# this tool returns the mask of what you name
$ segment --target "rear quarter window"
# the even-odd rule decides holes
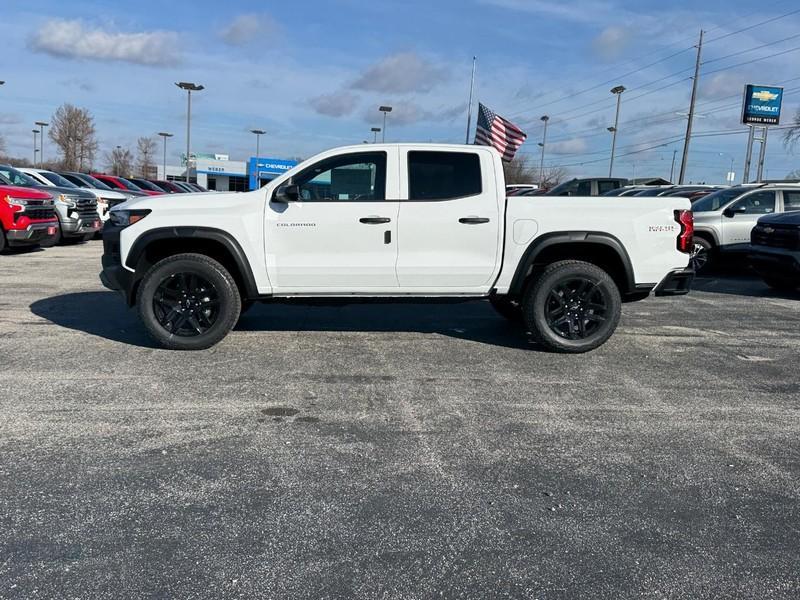
[[[482,181],[480,159],[478,153],[458,152],[413,151],[408,154],[409,200],[446,200],[478,195],[482,193]]]

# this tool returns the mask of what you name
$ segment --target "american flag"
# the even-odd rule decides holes
[[[479,113],[474,144],[493,146],[500,152],[504,161],[509,162],[513,159],[516,152],[526,139],[527,135],[515,125],[492,111],[479,102]]]

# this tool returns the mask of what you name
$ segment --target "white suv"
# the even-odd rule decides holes
[[[720,190],[702,198],[692,205],[695,227],[695,249],[692,255],[692,264],[697,273],[707,268],[720,254],[745,253],[749,251],[751,232],[759,218],[769,214],[787,211],[800,210],[800,184],[793,183],[783,184],[747,184]]]

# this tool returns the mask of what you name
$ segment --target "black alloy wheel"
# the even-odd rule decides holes
[[[194,273],[181,272],[166,277],[158,286],[153,297],[153,310],[157,321],[170,334],[185,337],[192,337],[204,334],[213,327],[219,316],[220,301],[218,292],[212,283],[201,276]]]
[[[606,342],[614,332],[620,320],[622,300],[618,287],[608,272],[594,264],[577,260],[564,260],[550,264],[530,281],[523,295],[522,309],[525,326],[535,340],[549,350],[567,353],[582,353],[595,349]]]
[[[585,277],[577,277],[560,280],[550,291],[547,298],[546,313],[547,323],[551,330],[561,337],[571,340],[581,340],[593,336],[608,318],[609,308],[605,295],[599,286],[601,282]]]

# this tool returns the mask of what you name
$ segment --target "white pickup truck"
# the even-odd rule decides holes
[[[490,147],[428,144],[375,144],[332,149],[305,161],[259,190],[236,194],[191,194],[133,199],[112,209],[105,227],[102,281],[106,287],[122,292],[129,305],[136,305],[148,333],[165,348],[191,350],[208,348],[223,339],[236,324],[241,312],[257,301],[331,301],[396,298],[489,299],[498,312],[515,321],[545,347],[560,352],[584,352],[600,346],[611,336],[619,321],[622,303],[649,296],[687,294],[694,272],[687,267],[692,246],[693,222],[688,199],[672,198],[507,197],[500,155]]]

